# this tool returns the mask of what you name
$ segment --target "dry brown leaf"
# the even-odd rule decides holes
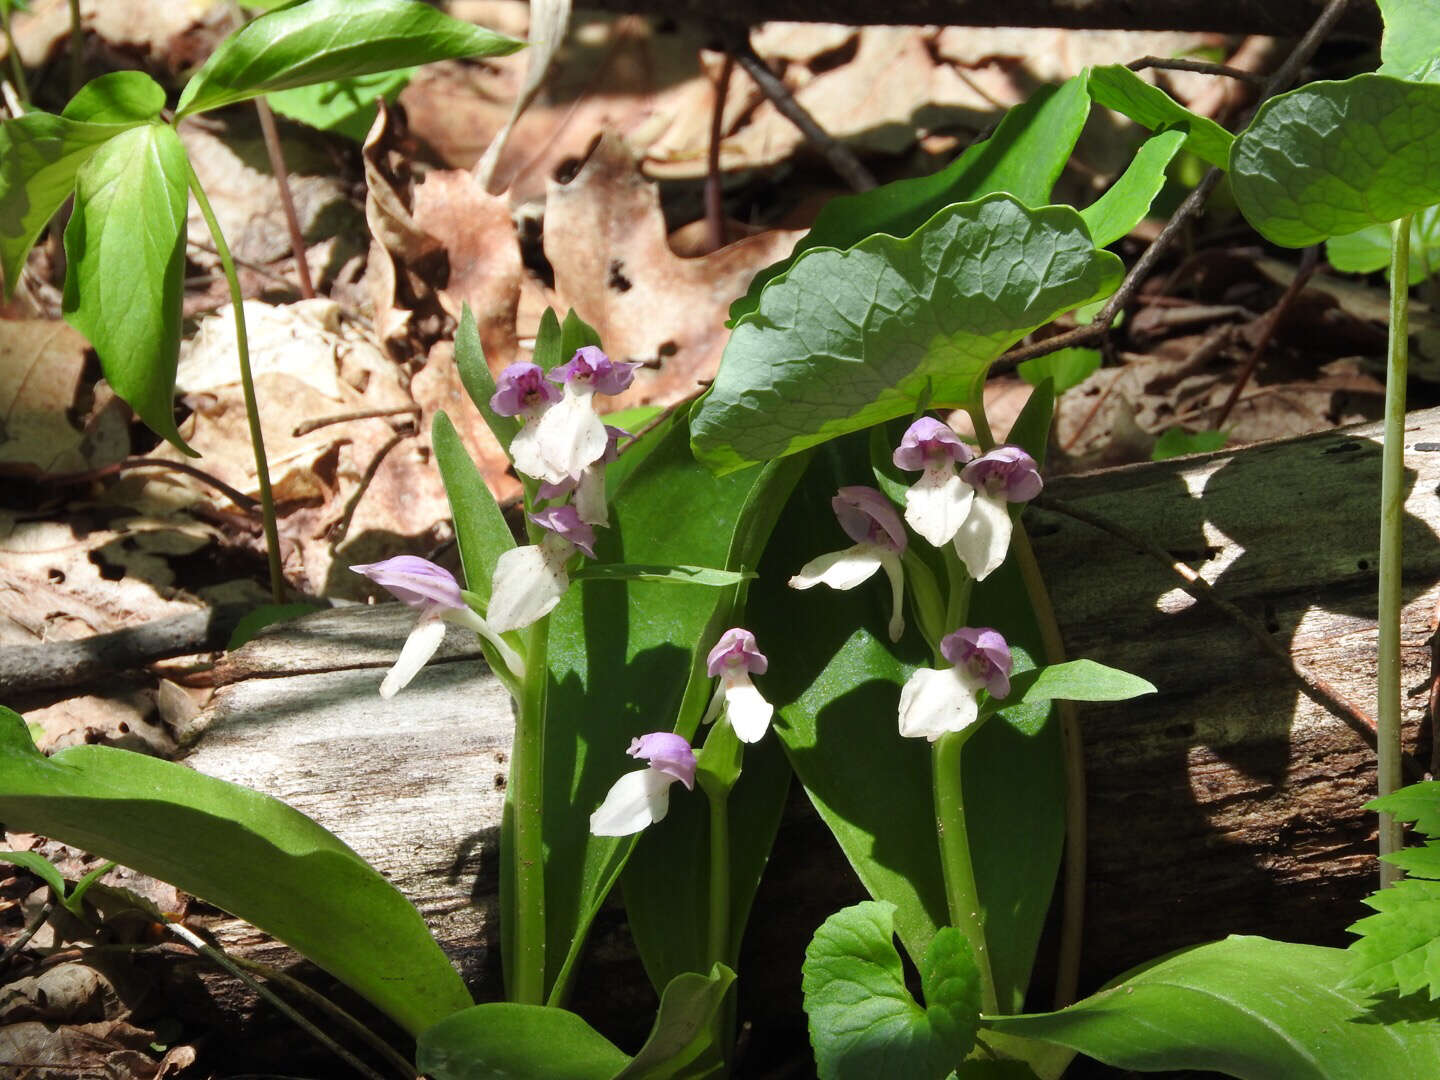
[[[616,407],[676,401],[694,392],[700,380],[712,377],[728,335],[724,324],[729,304],[745,291],[756,270],[787,256],[801,233],[777,230],[751,237],[699,258],[681,259],[669,247],[656,187],[642,177],[624,143],[614,135],[604,136],[578,175],[568,184],[551,185],[544,222],[544,249],[553,271],[560,310],[571,307],[597,331],[607,351],[617,359],[658,363],[658,369],[638,372],[632,388],[616,402]]]
[[[0,1026],[0,1066],[15,1070],[9,1074],[18,1077],[33,1073],[36,1063],[44,1063],[47,1076],[103,1077],[107,1080],[155,1080],[160,1064],[143,1052],[155,1038],[154,1034],[118,1021],[53,1027],[35,1020]]]
[[[497,500],[503,503],[519,498],[520,483],[509,469],[509,460],[465,391],[460,381],[451,342],[438,342],[431,350],[425,366],[413,378],[411,388],[415,400],[423,409],[423,428],[430,432],[435,411],[445,411]],[[448,505],[440,511],[442,516],[448,515]],[[430,464],[429,473],[433,477],[437,471]]]
[[[169,730],[158,719],[153,690],[139,687],[103,695],[82,695],[68,698],[49,706],[23,712],[27,722],[41,725],[44,735],[36,741],[38,747],[48,753],[74,745],[101,744],[167,758],[175,752],[176,742]]]

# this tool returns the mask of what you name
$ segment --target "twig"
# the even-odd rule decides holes
[[[390,408],[362,410],[305,421],[297,425],[292,432],[292,437],[300,437],[327,426],[363,419],[380,418],[403,414],[418,415],[423,411],[419,405],[410,405]]]
[[[1252,377],[1284,314],[1288,311],[1315,271],[1319,262],[1319,246],[1312,246],[1304,250],[1298,270],[1280,298],[1272,307],[1265,317],[1258,337],[1243,368],[1239,372],[1229,394],[1217,413],[1212,425],[1215,430],[1222,428]]]
[[[360,480],[357,488],[346,504],[342,517],[331,535],[330,544],[332,551],[344,540],[359,504],[383,461],[390,451],[403,440],[414,436],[415,431],[398,431],[379,449],[368,465]]]
[[[850,149],[826,133],[752,48],[747,29],[726,25],[718,28],[727,51],[755,82],[780,113],[799,129],[809,144],[822,155],[835,171],[853,190],[860,192],[872,190],[877,182]]]
[[[710,250],[717,250],[725,245],[723,194],[719,165],[720,145],[723,133],[723,115],[735,62],[733,55],[727,52],[720,72],[716,82],[707,153],[707,168],[705,190],[705,207]]]
[[[237,265],[266,278],[292,291],[295,287],[295,283],[287,279],[269,268],[250,260],[231,255],[232,259]],[[188,240],[189,246],[218,257],[219,253],[216,247],[212,244],[201,241]],[[224,300],[212,306],[211,309],[223,306]],[[216,276],[212,274],[207,280],[211,280]]]
[[[42,476],[36,478],[47,485],[68,486],[88,483],[138,468],[155,468],[182,473],[196,478],[220,491],[234,504],[247,513],[254,514],[259,506],[258,500],[244,494],[217,477],[187,462],[137,456],[91,470]]]
[[[0,956],[0,968],[4,967],[11,959],[21,951],[48,920],[54,909],[54,900],[46,899],[36,916],[22,931],[16,939],[8,945]]]
[[[288,171],[273,114],[263,95],[254,99],[264,142],[276,183],[283,212],[289,233],[301,299],[313,299],[316,295],[309,271],[305,242],[296,211],[290,187]]]
[[[1266,76],[1227,65],[1186,59],[1169,59],[1152,56],[1145,56],[1126,65],[1131,71],[1139,71],[1147,69],[1174,70],[1225,77],[1262,86]]]

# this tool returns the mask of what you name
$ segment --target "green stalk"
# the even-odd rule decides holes
[[[0,3],[0,21],[7,44],[7,50],[16,91],[22,103],[28,107],[31,102],[27,81],[11,29],[10,12],[8,3]]]
[[[1400,644],[1402,593],[1402,547],[1404,455],[1408,350],[1409,245],[1412,216],[1407,215],[1392,223],[1390,314],[1382,466],[1379,557],[1377,712],[1378,791],[1382,797],[1401,787],[1401,667]],[[1392,815],[1381,813],[1379,823],[1379,849],[1381,856],[1398,850],[1404,845],[1401,825]],[[1403,870],[1383,861],[1380,865],[1380,887],[1391,885],[1403,876]]]
[[[946,733],[932,745],[933,793],[941,858],[950,923],[961,931],[970,946],[980,975],[983,1013],[998,1013],[998,1002],[985,933],[986,913],[979,897],[969,843],[962,787],[963,747],[974,728],[964,731]]]
[[[84,81],[83,43],[84,37],[79,0],[69,0],[69,7],[71,34],[68,44],[69,66],[69,90],[72,97],[80,90]]]
[[[189,186],[210,232],[228,284],[235,321],[237,348],[242,387],[256,467],[273,602],[279,604],[285,601],[285,587],[274,503],[248,350],[248,337],[243,308],[243,299],[236,267],[218,221],[197,176],[187,157],[186,164]]]
[[[710,823],[710,839],[709,908],[706,971],[711,970],[718,963],[728,965],[732,963],[729,953],[730,923],[730,848],[728,824],[728,792],[707,791]],[[729,723],[723,719],[716,723]]]
[[[512,750],[509,793],[514,807],[513,849],[508,856],[513,859],[514,911],[501,913],[513,919],[513,978],[508,980],[513,1002],[538,1005],[545,1002],[546,930],[542,820],[543,812],[543,757],[549,672],[547,659],[549,616],[537,620],[530,628],[525,651],[526,672]]]

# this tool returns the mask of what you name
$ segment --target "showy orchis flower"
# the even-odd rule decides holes
[[[598,347],[586,346],[576,352],[569,362],[552,370],[548,376],[551,381],[565,383],[561,401],[546,410],[535,424],[527,424],[512,440],[510,451],[516,470],[548,483],[558,484],[580,473],[604,454],[607,443],[605,428],[594,409],[592,398],[594,393],[617,394],[629,386],[635,365],[612,362]]]
[[[490,399],[491,409],[499,415],[508,417],[523,416],[528,420],[533,419],[562,396],[558,388],[545,379],[542,369],[536,363],[518,362],[507,366],[497,381],[497,389]]]
[[[712,677],[718,677],[720,681],[703,721],[707,723],[715,719],[723,707],[727,719],[741,742],[752,743],[759,741],[768,729],[774,710],[753,685],[750,676],[754,674],[764,674],[768,667],[768,658],[758,650],[754,634],[737,626],[725,632],[707,657],[707,672]]]
[[[941,670],[924,668],[914,672],[902,689],[899,705],[899,734],[909,737],[924,737],[933,742],[946,733],[960,731],[974,723],[978,716],[980,690],[985,690],[997,701],[1009,696],[1012,657],[1003,636],[990,628],[960,628],[942,639],[941,652],[954,666]]]
[[[566,505],[548,509],[530,516],[531,520],[548,530],[538,544],[517,547],[503,553],[496,562],[487,617],[492,627],[502,632],[525,627],[546,615],[559,603],[569,584],[566,564],[578,549],[593,559],[595,536],[592,526],[581,521],[574,507]]]
[[[542,500],[560,498],[574,492],[573,503],[581,520],[591,525],[607,526],[609,522],[605,485],[605,466],[617,460],[619,455],[618,440],[622,437],[632,437],[630,433],[617,427],[606,425],[607,445],[601,457],[576,476],[568,477],[559,483],[541,483],[536,496]]]
[[[948,426],[930,417],[923,417],[910,424],[892,458],[896,467],[909,471],[923,470],[922,477],[906,491],[905,519],[916,532],[935,547],[950,542],[970,512],[974,491],[957,472],[956,465],[971,460],[972,452]]]
[[[664,818],[668,811],[670,786],[677,780],[693,791],[696,766],[696,758],[689,744],[682,736],[667,732],[655,732],[633,739],[627,752],[630,756],[648,761],[648,768],[622,775],[610,789],[601,805],[590,817],[590,832],[598,836],[623,836],[632,834]]]
[[[857,543],[849,548],[819,556],[808,563],[788,581],[791,588],[807,589],[821,583],[838,590],[848,590],[869,579],[877,570],[884,569],[890,582],[892,594],[892,613],[888,628],[890,639],[897,642],[903,633],[903,570],[901,560],[907,542],[903,524],[893,506],[879,490],[865,486],[841,487],[831,502],[842,529]]]
[[[1008,503],[1026,501],[1038,495],[1043,486],[1036,462],[1026,451],[1017,446],[1003,445],[995,448],[969,462],[961,471],[961,478],[976,491],[968,516],[954,537],[954,548],[975,581],[981,581],[1002,564],[1013,532]]]
[[[399,600],[418,611],[420,616],[408,637],[395,664],[387,674],[380,687],[380,696],[388,698],[408,684],[437,651],[444,638],[446,621],[474,630],[489,642],[509,670],[518,678],[523,678],[524,666],[519,657],[489,624],[465,604],[458,582],[447,570],[420,557],[403,555],[375,563],[355,565],[349,568],[382,586]]]

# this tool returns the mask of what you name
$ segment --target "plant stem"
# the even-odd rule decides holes
[[[1382,797],[1401,787],[1401,667],[1400,644],[1402,596],[1402,548],[1404,455],[1408,350],[1409,245],[1412,216],[1407,215],[1392,223],[1390,314],[1382,466],[1379,552],[1377,752],[1378,791]],[[1392,815],[1381,813],[1379,819],[1379,849],[1381,856],[1398,850],[1404,845],[1401,825]],[[1380,883],[1383,888],[1401,879],[1403,870],[1383,861],[1380,865]]]
[[[514,976],[509,982],[513,1002],[541,1005],[545,1000],[546,930],[542,820],[543,810],[543,759],[547,694],[549,677],[547,657],[549,620],[547,615],[531,625],[525,651],[526,672],[512,751],[510,782],[514,811],[513,849],[514,911],[501,913],[514,920],[513,950]]]
[[[710,821],[710,843],[709,908],[706,970],[712,970],[715,964],[732,964],[729,954],[730,922],[730,849],[728,823],[728,792],[706,790]]]
[[[288,170],[273,114],[265,98],[261,96],[254,99],[263,139],[274,176],[291,243],[301,299],[312,299],[316,296],[309,271],[306,247],[291,191]]]
[[[69,92],[72,97],[80,90],[84,82],[83,44],[84,40],[83,26],[80,9],[79,0],[69,0],[70,27],[71,32],[68,44],[69,68]]]
[[[979,897],[970,850],[962,787],[963,747],[971,731],[943,734],[932,749],[932,781],[938,836],[950,923],[961,931],[970,946],[980,975],[982,996],[982,1012],[994,1014],[998,1011],[998,1002],[985,935],[985,911]]]
[[[243,298],[235,264],[214,212],[199,180],[187,158],[186,163],[189,186],[211,234],[228,283],[235,322],[237,350],[242,387],[256,467],[273,602],[279,604],[284,602],[285,586],[274,503],[248,350],[248,337],[243,307]]]
[[[11,28],[10,14],[8,5],[0,5],[0,25],[6,38],[7,50],[16,91],[22,103],[28,107],[31,100],[24,70]]]

